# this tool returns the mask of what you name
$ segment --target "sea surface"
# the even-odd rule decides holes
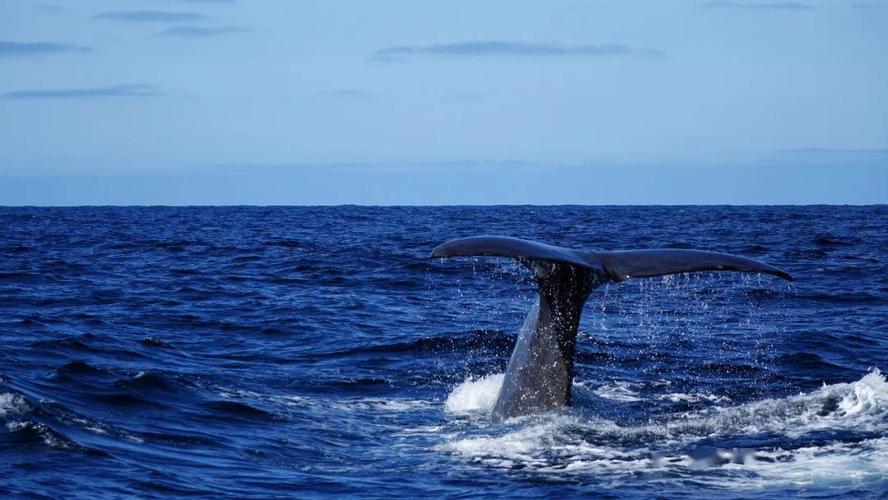
[[[103,497],[229,496],[241,498],[330,496],[473,497],[598,495],[612,498],[749,497],[885,498],[888,482],[888,207],[522,207],[374,208],[348,207],[110,208],[0,208],[0,496]],[[699,248],[739,254],[768,262],[795,275],[794,284],[759,274],[711,273],[633,280],[596,289],[586,305],[580,331],[571,409],[497,423],[488,416],[519,328],[536,295],[528,270],[507,259],[429,259],[431,248],[447,239],[478,234],[512,235],[580,249]]]

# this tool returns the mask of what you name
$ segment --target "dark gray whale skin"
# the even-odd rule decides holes
[[[516,238],[497,236],[476,236],[451,240],[440,245],[432,251],[431,257],[480,256],[498,256],[515,258],[530,268],[538,285],[539,295],[537,303],[529,313],[512,353],[499,394],[492,411],[494,418],[510,418],[558,409],[570,404],[574,354],[578,327],[584,303],[595,288],[607,282],[620,282],[633,277],[648,277],[698,271],[732,271],[770,274],[788,280],[794,280],[788,273],[763,263],[735,255],[697,250],[673,249],[656,249],[613,251],[586,251],[560,247]]]

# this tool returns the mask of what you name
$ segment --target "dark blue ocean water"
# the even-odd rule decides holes
[[[888,384],[881,370],[888,368],[888,207],[820,207],[156,208],[1,208],[0,226],[0,494],[92,497],[189,495],[246,497],[330,495],[405,496],[604,495],[614,497],[779,497],[789,495],[842,498],[883,496],[888,488]],[[578,348],[573,409],[498,423],[486,417],[518,330],[535,294],[527,271],[507,259],[430,260],[427,253],[445,239],[484,233],[518,236],[576,248],[693,247],[735,253],[766,261],[796,275],[794,285],[765,276],[713,273],[631,281],[598,289],[586,305]]]

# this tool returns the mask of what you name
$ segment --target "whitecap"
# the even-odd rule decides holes
[[[14,415],[23,413],[29,410],[29,406],[22,396],[12,393],[2,393],[0,396],[0,417],[5,417],[8,415]]]

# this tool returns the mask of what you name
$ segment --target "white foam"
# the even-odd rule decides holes
[[[71,448],[71,443],[58,438],[52,430],[46,425],[42,423],[29,421],[10,421],[5,424],[10,433],[24,432],[31,431],[37,434],[47,446],[64,449]]]
[[[545,460],[537,456],[540,448],[547,440],[556,434],[558,426],[554,421],[541,424],[529,426],[502,436],[492,437],[476,437],[456,440],[439,447],[439,449],[456,453],[495,465],[502,465],[510,467],[515,463],[545,465]]]
[[[623,403],[628,403],[645,401],[646,397],[641,394],[640,390],[648,386],[655,388],[671,385],[669,381],[662,380],[648,383],[614,380],[614,381],[598,385],[591,381],[575,381],[573,385],[574,389],[583,392],[587,391],[600,398]],[[731,401],[730,397],[697,392],[687,393],[674,392],[665,394],[651,395],[651,398],[663,401],[693,403],[705,402],[714,403],[727,403]]]
[[[494,467],[521,467],[546,473],[591,473],[609,475],[645,474],[668,469],[679,473],[683,470],[717,468],[718,473],[709,479],[730,488],[768,487],[778,485],[843,484],[878,481],[888,483],[888,382],[880,370],[874,370],[856,382],[823,386],[814,392],[783,398],[769,399],[731,407],[716,407],[675,415],[668,420],[637,425],[625,425],[605,419],[589,419],[576,414],[554,413],[511,422],[506,426],[473,427],[441,435],[446,440],[435,449]],[[754,441],[757,434],[782,435],[790,441],[810,433],[825,430],[876,434],[858,442],[835,441],[793,449],[765,447],[760,449],[714,450],[707,456],[694,458],[682,452],[669,453],[669,450],[694,450],[699,441],[704,451],[708,443],[724,438],[734,441],[737,437],[748,436]],[[502,377],[466,381],[456,388],[448,399],[447,411],[489,410]],[[721,400],[701,394],[676,394],[664,397],[706,399],[718,404]]]
[[[624,381],[613,381],[612,383],[604,384],[591,391],[596,395],[602,398],[619,402],[635,402],[644,400],[634,389],[641,386],[641,384]]]
[[[742,464],[727,464],[722,468],[727,470],[756,472],[755,476],[744,475],[745,481],[724,481],[725,486],[739,488],[773,487],[778,485],[793,486],[834,486],[851,485],[877,481],[888,482],[888,438],[879,438],[853,443],[837,443],[821,446],[804,447],[791,450],[757,451],[754,459]]]
[[[387,412],[398,413],[408,411],[414,411],[422,409],[426,409],[432,406],[431,402],[419,400],[393,398],[389,399],[385,398],[357,398],[359,399],[346,400],[331,404],[334,407],[343,410],[351,411],[355,410]]]
[[[543,417],[525,420],[525,424],[517,429],[498,436],[470,437],[452,440],[437,447],[439,451],[454,453],[491,466],[510,468],[517,464],[542,471],[551,470],[563,471],[570,470],[586,470],[593,467],[604,466],[615,460],[628,465],[630,453],[613,447],[597,445],[590,443],[565,439],[564,429],[590,426],[589,422],[574,416],[561,414],[551,414]]]
[[[740,406],[720,409],[703,419],[722,432],[729,431],[750,433],[763,431],[778,432],[794,438],[810,431],[825,429],[884,432],[888,431],[888,382],[877,368],[856,382],[826,385],[814,392],[780,399],[768,399]]]
[[[845,395],[839,404],[839,408],[843,411],[845,415],[851,415],[871,411],[885,410],[888,405],[888,382],[877,368],[865,376],[859,381],[852,384],[850,393]]]
[[[700,393],[670,393],[657,396],[657,399],[664,400],[676,403],[680,402],[695,403],[703,401],[707,401],[713,403],[727,403],[731,401],[730,397],[725,396]]]
[[[0,417],[5,417],[8,415],[13,415],[26,412],[29,408],[27,403],[23,397],[19,395],[11,393],[2,393],[0,396]]]
[[[451,392],[445,403],[445,409],[448,413],[461,414],[477,412],[487,412],[491,411],[495,403],[504,379],[504,374],[494,374],[478,379],[470,378],[459,385]]]

